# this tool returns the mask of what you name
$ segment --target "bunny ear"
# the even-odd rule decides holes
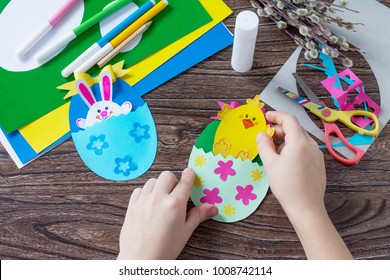
[[[84,80],[77,80],[76,85],[79,93],[84,102],[90,107],[95,103],[96,103],[96,100],[90,87]]]
[[[100,89],[102,100],[107,101],[112,101],[112,94],[113,96],[112,89],[112,78],[109,72],[107,71],[106,71],[101,74],[100,83]]]

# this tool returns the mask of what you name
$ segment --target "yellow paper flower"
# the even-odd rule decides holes
[[[194,187],[199,188],[197,187],[202,187],[202,184],[204,181],[201,176],[196,176],[195,179],[194,183]]]
[[[255,170],[251,170],[251,176],[253,180],[253,181],[257,181],[263,178],[263,174],[262,171],[261,171],[258,169],[253,169]]]
[[[223,212],[225,216],[227,216],[232,217],[235,213],[235,208],[229,204],[223,207],[225,208],[220,212]]]
[[[199,155],[201,156],[197,156],[194,161],[195,161],[195,165],[198,166],[200,166],[201,168],[201,166],[206,164],[206,157],[205,159],[204,155]]]

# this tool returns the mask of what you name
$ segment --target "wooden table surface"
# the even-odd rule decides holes
[[[262,21],[259,30],[253,70],[242,75],[232,70],[230,63],[232,47],[225,49],[166,83],[143,97],[150,107],[156,123],[158,135],[158,153],[154,163],[148,172],[136,180],[118,183],[105,180],[96,175],[85,166],[77,153],[71,140],[67,141],[20,170],[14,164],[0,144],[0,259],[115,259],[118,252],[118,238],[129,198],[134,189],[143,185],[147,179],[158,176],[161,171],[170,170],[178,175],[186,166],[193,144],[218,109],[217,100],[229,102],[235,100],[243,101],[261,92],[295,49],[296,45],[281,31],[267,21]],[[326,205],[332,220],[356,259],[390,259],[390,128],[388,124],[358,165],[346,167],[336,161],[325,151],[328,184],[325,197]],[[270,190],[262,204],[250,217],[237,223],[225,224],[210,220],[205,222],[196,230],[178,259],[305,259],[303,249],[290,223]],[[375,98],[378,94],[378,87],[370,68],[360,54],[355,54],[353,70],[364,82],[367,93]],[[224,23],[233,31],[235,18],[240,11],[248,9],[253,10],[248,0],[225,0],[234,12]],[[322,74],[313,70],[298,69],[304,74],[320,79]],[[321,90],[321,85],[312,83],[313,90]],[[390,0],[385,1],[389,8]]]

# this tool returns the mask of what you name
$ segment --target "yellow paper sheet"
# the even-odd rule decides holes
[[[212,21],[191,33],[138,63],[131,68],[129,78],[125,80],[132,86],[141,80],[172,57],[208,31],[232,13],[229,7],[221,0],[200,0],[201,3],[213,19]],[[30,124],[27,125],[19,130],[33,149],[38,153],[46,148],[70,131],[68,120],[69,103],[64,105]]]
[[[137,83],[176,54],[189,45],[232,13],[232,10],[221,0],[200,0],[201,3],[213,20],[207,24],[189,34],[157,52],[138,63],[130,68],[130,75],[125,81],[131,85],[135,85]]]
[[[67,103],[54,110],[33,122],[19,129],[19,131],[25,139],[30,145],[36,153],[41,152],[60,138],[70,131],[68,116],[70,102]]]

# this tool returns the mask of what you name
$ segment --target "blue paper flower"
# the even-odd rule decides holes
[[[129,176],[131,171],[133,171],[137,169],[137,165],[133,163],[131,157],[129,156],[127,156],[122,159],[123,158],[116,158],[115,160],[116,166],[114,170],[115,173],[117,174],[121,174],[121,173],[126,176]]]
[[[90,141],[87,147],[88,150],[92,150],[94,151],[96,155],[102,155],[103,151],[103,149],[107,149],[109,146],[108,142],[105,141],[105,137],[107,137],[103,134],[102,134],[98,136],[97,137],[93,135],[90,136]]]
[[[141,126],[138,122],[135,122],[133,126],[134,126],[134,129],[129,132],[130,136],[134,137],[136,142],[138,143],[143,139],[148,139],[150,138],[150,134],[148,132],[150,128],[150,126],[149,125],[145,125]]]

